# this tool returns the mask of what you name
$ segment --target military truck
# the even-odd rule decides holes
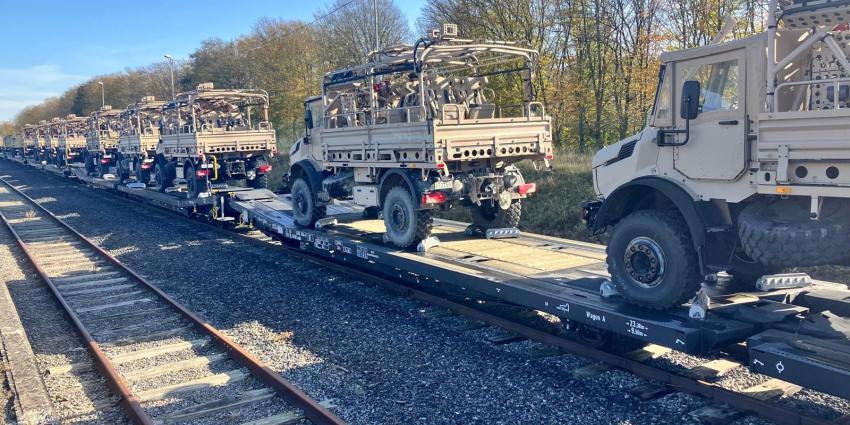
[[[327,205],[335,199],[347,199],[366,207],[367,215],[383,217],[388,241],[405,249],[430,236],[432,210],[460,205],[470,208],[478,229],[511,228],[518,224],[521,214],[521,200],[536,190],[536,184],[526,182],[515,164],[525,159],[546,166],[553,155],[550,119],[543,104],[535,100],[532,84],[537,52],[521,43],[459,39],[456,25],[448,24],[410,46],[392,47],[373,54],[368,64],[332,72],[323,76],[322,95],[305,100],[305,136],[290,148],[290,169],[287,180],[293,200],[295,222],[308,227],[325,215]],[[494,87],[501,87],[504,98],[497,98]]]
[[[90,175],[101,177],[110,172],[115,165],[115,157],[118,147],[118,139],[121,126],[119,118],[122,111],[116,110],[109,105],[105,105],[100,109],[91,113],[88,119],[88,130],[86,134],[86,150],[84,154],[85,171]]]
[[[23,135],[19,133],[3,136],[3,149],[4,157],[11,159],[23,154]]]
[[[35,135],[36,145],[33,154],[33,159],[35,162],[42,163],[46,161],[47,155],[47,144],[49,136],[47,135],[49,126],[49,122],[46,120],[40,120],[35,126]]]
[[[61,131],[58,138],[57,153],[57,165],[63,167],[76,162],[84,162],[85,158],[85,153],[87,145],[86,136],[88,129],[88,117],[78,117],[73,114],[69,114],[61,121]]]
[[[39,131],[37,125],[27,124],[23,126],[22,132],[24,139],[24,144],[22,153],[24,162],[33,161],[37,161],[37,154],[39,147]]]
[[[743,282],[790,267],[848,263],[850,240],[850,79],[848,56],[850,8],[845,2],[791,2],[770,0],[768,32],[746,38],[663,54],[654,106],[643,131],[600,151],[593,160],[594,185],[600,198],[585,204],[585,218],[593,231],[602,232],[609,228],[608,267],[613,282],[624,296],[634,303],[659,309],[678,305],[692,296],[706,276],[726,270]]]
[[[119,138],[117,163],[119,179],[124,183],[132,174],[138,182],[149,184],[151,181],[156,149],[160,139],[160,122],[165,102],[156,100],[154,96],[144,96],[137,102],[132,104],[120,115],[121,127]]]
[[[57,156],[59,141],[62,129],[62,122],[61,118],[56,117],[46,122],[44,129],[44,140],[43,160],[48,164],[57,165]]]
[[[203,83],[195,90],[177,95],[175,100],[164,107],[160,135],[161,141],[157,147],[154,162],[154,187],[162,193],[177,183],[185,181],[187,197],[191,198],[230,186],[268,187],[268,173],[272,170],[268,159],[276,153],[276,140],[274,130],[268,119],[269,98],[264,90],[236,89],[215,89],[212,83]]]

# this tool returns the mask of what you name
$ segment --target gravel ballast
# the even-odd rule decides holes
[[[496,346],[486,341],[493,329],[462,330],[455,317],[428,317],[419,313],[423,305],[362,283],[349,277],[285,255],[280,250],[246,244],[153,208],[8,162],[0,161],[0,174],[10,174],[29,186],[25,191],[34,198],[52,198],[47,207],[119,259],[238,342],[317,400],[331,399],[342,419],[354,424],[393,423],[536,423],[607,424],[695,423],[688,413],[708,403],[702,399],[677,393],[644,403],[629,395],[628,389],[643,382],[630,373],[614,370],[581,379],[573,378],[571,371],[590,362],[570,355],[536,356],[535,344],[525,343]],[[829,404],[839,413],[850,413],[846,400]],[[741,418],[737,423],[763,423],[751,418]]]

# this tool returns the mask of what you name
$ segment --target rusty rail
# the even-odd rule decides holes
[[[272,388],[284,399],[304,412],[304,417],[318,425],[342,425],[346,423],[294,385],[282,377],[249,352],[231,340],[222,333],[122,263],[37,202],[1,177],[1,182],[29,203],[33,205],[119,269],[153,292],[183,316],[187,318],[201,330],[227,349],[230,355],[239,363],[251,371],[253,376]],[[6,226],[14,236],[17,242],[71,319],[94,356],[99,369],[108,379],[111,389],[121,397],[121,403],[125,411],[134,423],[142,425],[153,425],[153,421],[130,390],[126,382],[109,360],[72,308],[68,304],[46,272],[37,262],[32,252],[1,211],[0,216]]]

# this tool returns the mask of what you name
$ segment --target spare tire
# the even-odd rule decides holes
[[[771,202],[757,202],[746,207],[739,216],[739,235],[741,243],[748,256],[765,266],[782,268],[791,267],[799,267],[845,263],[849,257],[847,247],[850,242],[850,200],[840,199],[829,199],[824,202],[819,220],[811,220],[808,198],[803,199],[781,199]]]

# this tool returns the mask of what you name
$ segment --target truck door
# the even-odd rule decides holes
[[[674,167],[688,178],[696,180],[735,181],[745,172],[747,166],[746,135],[748,125],[745,104],[746,83],[745,50],[740,49],[732,51],[676,63],[677,93],[681,93],[682,84],[687,80],[695,80],[701,82],[700,105],[700,113],[690,124],[690,138],[688,144],[674,148]],[[684,128],[685,124],[677,112],[675,116],[678,128]]]

